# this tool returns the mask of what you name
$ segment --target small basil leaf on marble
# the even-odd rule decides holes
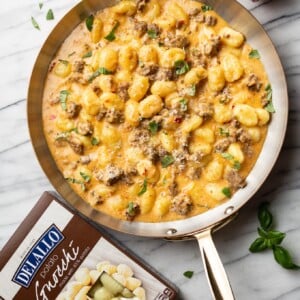
[[[191,279],[193,277],[194,273],[193,271],[185,271],[183,274],[185,277]]]
[[[41,10],[44,4],[41,2],[39,2],[39,9]]]
[[[31,16],[31,20],[32,24],[34,27],[35,28],[38,30],[40,30],[40,26],[39,25],[33,16],[32,18]]]
[[[254,253],[256,252],[260,252],[268,248],[268,247],[264,238],[263,238],[260,237],[256,239],[251,245],[249,249],[249,251]]]
[[[46,15],[46,20],[54,20],[54,14],[52,9],[49,9]]]
[[[267,207],[268,207],[269,204],[267,203],[262,203],[259,208],[258,213],[258,218],[261,226],[264,230],[268,230],[272,226],[273,218],[272,214],[270,212]]]
[[[273,251],[274,257],[277,263],[281,265],[283,267],[287,269],[300,269],[300,266],[297,265],[292,262],[292,260],[291,256],[287,250],[281,246],[276,245],[273,247]]]

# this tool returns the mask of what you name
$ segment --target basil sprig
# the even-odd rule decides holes
[[[256,59],[260,59],[260,55],[258,50],[254,49],[252,49],[249,54],[249,58]]]
[[[176,75],[181,75],[187,73],[190,69],[190,68],[187,62],[183,60],[178,60],[174,62],[175,71]]]
[[[285,233],[271,229],[273,222],[273,217],[268,208],[268,203],[264,203],[260,205],[258,212],[258,216],[259,222],[261,227],[258,228],[258,232],[259,236],[251,245],[249,249],[250,252],[254,253],[263,251],[267,249],[272,249],[274,257],[277,263],[283,267],[287,269],[299,269],[300,267],[292,262],[292,259],[287,249],[281,246],[280,245],[284,239],[286,235]]]
[[[90,15],[90,16],[86,18],[85,22],[86,26],[89,31],[92,31],[93,27],[94,20],[94,16],[92,15]]]
[[[138,196],[140,196],[144,194],[147,190],[147,179],[144,179],[141,189],[138,193]]]
[[[119,26],[120,25],[119,21],[116,21],[116,22],[109,34],[106,36],[104,38],[109,41],[112,41],[116,39],[115,32]]]

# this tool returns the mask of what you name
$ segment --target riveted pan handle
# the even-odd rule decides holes
[[[235,299],[227,276],[223,265],[221,261],[212,239],[211,235],[211,231],[210,229],[194,235],[198,241],[206,274],[210,287],[211,291],[213,295],[215,300],[233,300]]]

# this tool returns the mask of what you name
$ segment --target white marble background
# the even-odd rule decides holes
[[[300,271],[290,271],[283,269],[275,263],[271,252],[259,254],[249,254],[248,247],[255,238],[258,224],[256,213],[258,204],[263,201],[270,201],[277,228],[288,233],[283,245],[289,249],[296,263],[300,264],[300,105],[300,0],[285,0],[261,1],[253,3],[249,0],[239,0],[242,4],[252,11],[270,35],[276,46],[284,67],[287,78],[290,101],[290,112],[287,134],[283,149],[274,170],[257,195],[242,210],[238,219],[214,235],[214,239],[227,272],[237,299],[246,300],[300,300]],[[26,96],[30,73],[40,47],[48,34],[60,18],[78,1],[72,0],[43,0],[44,6],[41,11],[38,6],[39,0],[0,0],[0,185],[0,248],[2,247],[35,203],[43,191],[53,189],[39,166],[30,143],[26,120]],[[162,240],[133,237],[113,232],[114,236],[143,258],[179,287],[180,291],[180,299],[190,300],[203,299],[211,299],[204,273],[196,241],[171,243]],[[50,7],[55,15],[55,21],[45,21],[45,14]],[[41,32],[34,29],[29,19],[33,15],[41,26]],[[187,270],[193,270],[195,273],[192,279],[184,278],[183,273]]]

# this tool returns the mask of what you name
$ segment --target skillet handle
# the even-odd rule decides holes
[[[216,300],[233,300],[235,299],[227,276],[223,265],[218,254],[212,239],[211,234],[211,229],[205,231],[194,235],[198,241],[207,279],[209,283],[212,294]]]

